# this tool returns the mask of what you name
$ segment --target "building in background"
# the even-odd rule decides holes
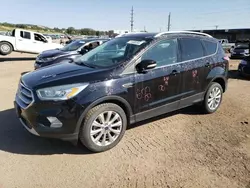
[[[250,28],[244,28],[240,29],[224,29],[206,30],[192,30],[198,32],[203,32],[209,34],[218,39],[228,39],[229,42],[235,42],[237,40],[246,40],[250,39]]]

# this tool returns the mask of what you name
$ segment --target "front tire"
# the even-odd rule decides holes
[[[118,144],[122,138],[124,134],[127,127],[127,118],[125,113],[123,109],[119,106],[115,104],[111,103],[105,103],[94,107],[88,112],[84,121],[80,129],[79,138],[82,144],[90,150],[94,152],[101,152],[106,151],[112,148]]]
[[[205,98],[203,102],[203,108],[205,113],[210,114],[216,112],[219,107],[222,101],[223,91],[222,87],[219,83],[213,82],[212,82],[209,87],[206,93]]]
[[[0,45],[0,54],[2,55],[6,55],[10,54],[13,50],[13,48],[11,44],[7,42],[1,42]]]

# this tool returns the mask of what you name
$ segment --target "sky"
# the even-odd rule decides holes
[[[83,0],[9,0],[7,1],[1,1],[0,22],[19,23],[23,23],[41,25],[51,27],[67,28],[71,26],[75,28],[91,28],[97,30],[121,30],[130,29],[130,16],[132,5],[134,8],[134,29],[143,30],[145,26],[147,31],[154,32],[163,31],[167,31],[168,16],[171,11],[171,21],[170,30],[184,30],[193,29],[202,30],[219,28],[217,29],[232,28],[250,28],[250,0],[176,0],[91,0],[89,1]]]

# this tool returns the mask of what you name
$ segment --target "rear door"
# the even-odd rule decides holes
[[[216,56],[215,56],[219,48],[218,43],[214,41],[208,40],[203,39],[202,41],[203,45],[205,48],[206,56],[204,60],[205,66],[204,64],[203,70],[203,74],[201,78],[203,81],[203,85],[202,85],[203,90],[206,90],[207,85],[209,84],[210,80],[207,80],[208,75],[214,66],[217,62],[216,63],[217,59]],[[221,60],[224,61],[224,56],[222,56]],[[221,49],[222,51],[222,46]]]
[[[16,47],[17,51],[30,52],[32,53],[35,52],[32,34],[31,32],[19,30],[19,32],[15,31],[17,32],[16,35]]]
[[[179,39],[181,50],[181,61],[182,69],[184,70],[182,84],[182,94],[183,92],[182,100],[180,105],[181,107],[186,106],[187,106],[192,102],[196,100],[196,98],[200,98],[200,96],[203,90],[202,86],[204,81],[204,77],[205,55],[205,51],[201,41],[200,38],[188,37],[184,37]]]

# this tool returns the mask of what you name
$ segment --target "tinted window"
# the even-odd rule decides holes
[[[35,33],[34,35],[34,39],[37,41],[45,42],[47,40],[42,36],[40,35]]]
[[[202,57],[204,54],[203,47],[201,41],[198,39],[186,38],[182,38],[180,41],[182,53],[182,61],[185,61]]]
[[[209,41],[203,40],[203,42],[207,52],[207,55],[210,55],[216,53],[217,47],[217,43]]]
[[[20,34],[21,37],[27,39],[31,39],[31,35],[30,32],[21,31]]]
[[[171,39],[173,40],[165,40],[160,42],[153,47],[148,50],[144,55],[143,53],[141,60],[145,60],[145,59],[149,60],[153,60],[156,61],[158,67],[170,64],[176,63],[177,61],[177,40],[175,39]]]
[[[81,40],[76,40],[74,41],[73,41],[62,48],[59,50],[64,51],[74,51],[78,49],[84,45],[85,43],[85,41]]]

